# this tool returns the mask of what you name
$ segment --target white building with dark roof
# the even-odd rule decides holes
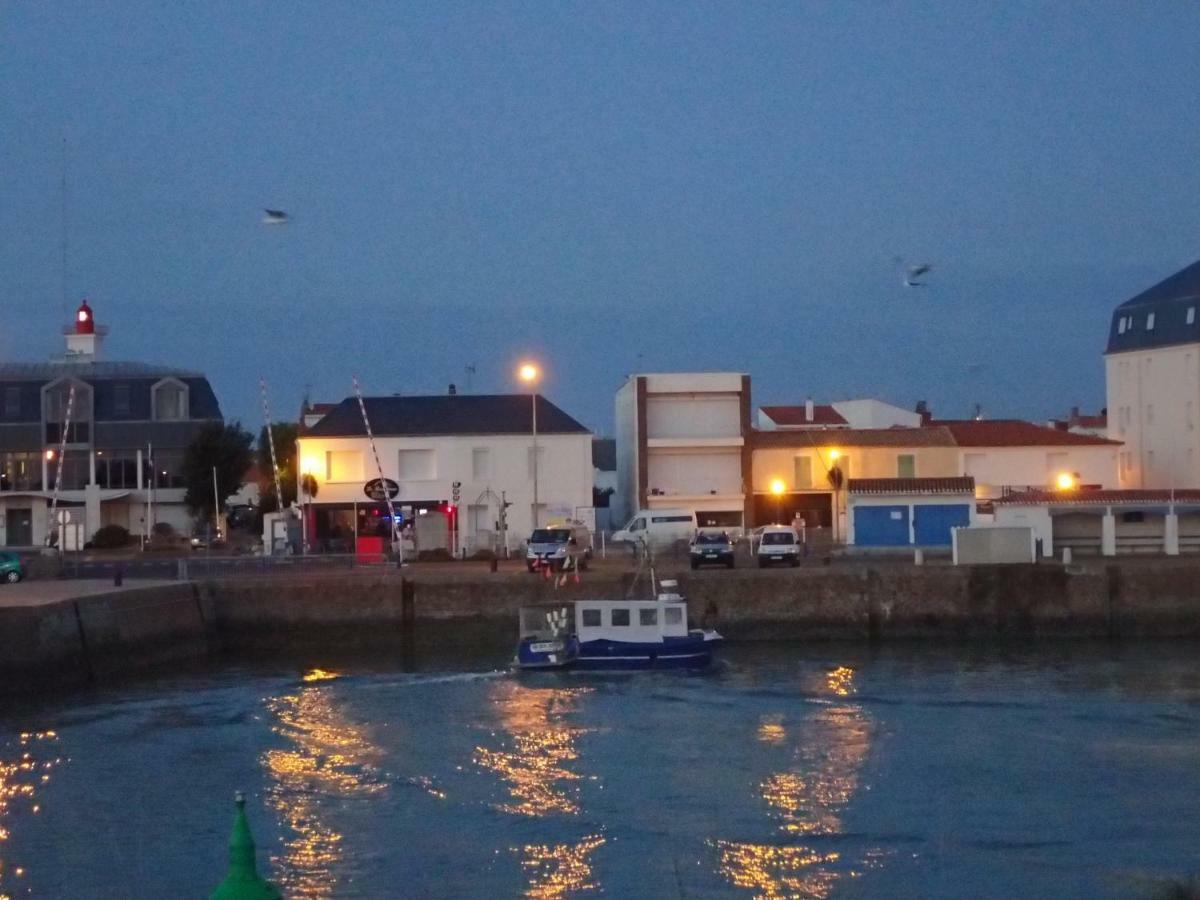
[[[368,485],[381,476],[395,484],[394,510],[419,551],[444,549],[456,552],[519,547],[537,524],[565,518],[591,519],[594,479],[591,432],[543,396],[536,397],[536,466],[533,427],[533,401],[529,395],[451,395],[370,397],[364,401],[375,444],[373,452],[356,397],[344,399],[303,432],[298,439],[301,471],[314,477],[317,490],[308,511],[308,535],[317,550],[373,552],[383,548],[391,528],[387,506]]]
[[[1200,434],[1197,430],[1200,401],[1200,262],[1196,262],[1118,306],[1113,314],[1105,357],[1108,437],[1124,442],[1119,457],[1119,481],[1122,488],[1200,487]]]

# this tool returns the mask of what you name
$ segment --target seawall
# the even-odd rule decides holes
[[[0,694],[79,684],[229,650],[264,649],[302,644],[342,649],[371,644],[405,647],[407,642],[440,641],[458,632],[500,642],[515,641],[517,610],[523,605],[626,595],[631,576],[609,574],[558,590],[534,576],[478,573],[421,575],[410,581],[393,570],[313,576],[245,578],[131,588],[37,606],[0,608]],[[1111,565],[1073,572],[1053,565],[1018,567],[923,567],[859,564],[792,571],[660,572],[660,577],[677,577],[688,599],[692,621],[716,628],[732,640],[1033,640],[1043,638],[1200,638],[1200,580],[1194,565]]]

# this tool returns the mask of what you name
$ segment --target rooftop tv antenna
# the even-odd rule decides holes
[[[465,366],[466,382],[466,393],[471,393],[473,376],[476,374],[476,364],[470,364]]]

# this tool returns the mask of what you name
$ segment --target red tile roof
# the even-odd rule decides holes
[[[1200,501],[1200,489],[1177,489],[1173,492],[1165,489],[1102,489],[1066,491],[1035,490],[1004,496],[995,500],[995,504],[1012,505],[1122,505],[1152,503],[1157,504],[1166,504],[1174,497],[1176,502],[1193,504]]]
[[[958,477],[892,478],[848,479],[848,492],[854,494],[975,494],[975,479],[970,476]]]
[[[935,420],[930,424],[948,429],[959,447],[1070,446],[1101,445],[1118,445],[1122,443],[1097,436],[1063,431],[1020,420]]]
[[[826,431],[800,429],[773,431],[756,430],[751,433],[750,441],[753,448],[858,447],[885,447],[912,448],[937,446],[948,447],[955,446],[954,438],[948,429],[937,427],[913,428],[857,429],[841,429]]]
[[[806,405],[792,406],[764,406],[759,409],[779,427],[847,425],[847,420],[836,411],[832,405],[824,404],[814,404],[812,420],[806,418]]]

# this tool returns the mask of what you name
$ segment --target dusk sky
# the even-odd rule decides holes
[[[628,372],[719,369],[751,373],[755,405],[874,396],[908,407],[925,398],[939,416],[965,417],[978,401],[988,415],[1042,418],[1104,403],[1102,352],[1112,307],[1200,256],[1200,4],[1188,2],[702,3],[37,3],[0,6],[0,360],[39,360],[61,351],[61,181],[65,138],[68,176],[68,308],[87,295],[111,331],[105,355],[198,368],[209,374],[226,415],[259,427],[258,378],[269,380],[278,419],[294,417],[306,385],[318,401],[343,398],[357,373],[369,393],[441,393],[451,381],[479,392],[516,390],[512,370],[528,354],[545,362],[544,393],[591,428],[611,433],[613,394]],[[935,265],[925,288],[905,289],[894,257]],[[281,228],[260,225],[263,206],[287,210],[295,221]]]

